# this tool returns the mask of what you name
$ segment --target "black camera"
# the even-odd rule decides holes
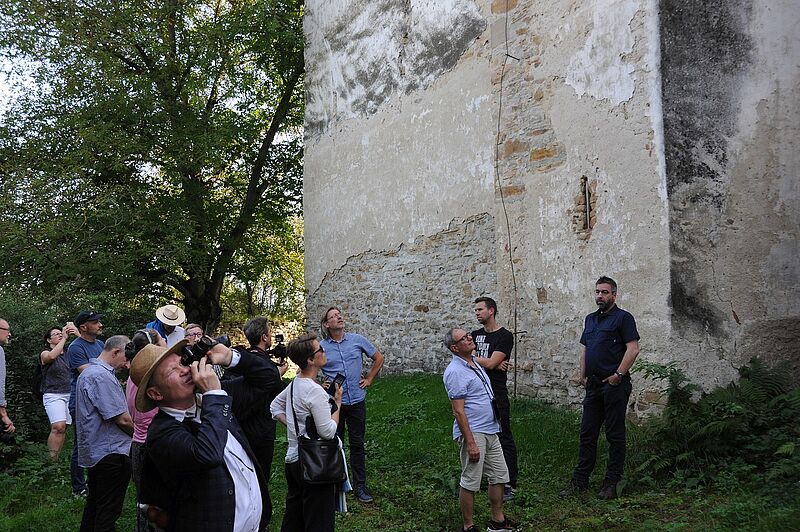
[[[286,345],[284,343],[284,336],[281,334],[275,334],[275,344],[267,353],[270,357],[278,360],[279,365],[282,365],[287,357]]]
[[[207,336],[204,336],[199,339],[192,345],[185,345],[180,354],[181,358],[181,364],[185,366],[190,366],[193,362],[197,361],[199,362],[201,358],[207,355],[208,351],[216,345],[221,344],[227,347],[231,345],[228,335],[222,335],[214,339]]]
[[[15,437],[14,433],[5,432],[8,426],[3,420],[0,420],[0,443],[7,444],[13,444],[15,441]]]

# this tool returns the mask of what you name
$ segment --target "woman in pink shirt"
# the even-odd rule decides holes
[[[128,408],[134,424],[134,430],[130,453],[132,469],[132,477],[138,494],[140,487],[141,474],[144,455],[144,445],[147,435],[147,431],[152,420],[158,411],[156,408],[144,413],[138,411],[135,407],[135,400],[138,387],[129,378],[126,385],[126,393]],[[129,359],[141,350],[145,345],[152,344],[162,347],[166,347],[166,343],[163,337],[154,329],[143,329],[135,332],[130,342],[126,348],[126,353]],[[146,516],[142,510],[137,509],[137,520],[136,531],[141,532],[146,532],[153,529],[148,528]],[[127,350],[131,350],[131,355],[127,354]]]

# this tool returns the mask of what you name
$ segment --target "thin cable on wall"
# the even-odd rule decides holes
[[[509,54],[508,37],[509,0],[505,1],[504,39],[505,51],[501,68],[498,105],[495,150],[494,170],[496,185],[500,195],[501,203],[506,225],[508,240],[508,254],[514,295],[513,300],[513,324],[514,346],[512,359],[514,372],[514,379],[513,396],[517,396],[517,359],[518,343],[517,338],[518,330],[518,292],[513,255],[513,250],[509,217],[505,203],[504,195],[499,168],[499,159],[503,89],[505,69],[509,58],[519,61],[519,59]]]

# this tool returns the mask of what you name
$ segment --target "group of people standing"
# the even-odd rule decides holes
[[[513,531],[519,526],[504,514],[502,504],[515,496],[518,474],[516,446],[511,431],[510,407],[506,385],[506,373],[509,368],[514,341],[513,334],[496,323],[497,303],[491,298],[481,297],[475,300],[474,313],[482,328],[471,333],[461,328],[451,328],[445,335],[443,344],[453,356],[442,377],[454,414],[453,437],[459,444],[461,468],[459,499],[463,522],[462,531],[478,532],[473,519],[474,498],[483,477],[487,478],[491,517],[487,526],[488,531]],[[564,498],[587,490],[596,461],[597,441],[601,427],[605,425],[610,450],[606,473],[598,496],[601,500],[617,497],[617,485],[622,477],[625,455],[625,419],[628,402],[632,389],[629,371],[639,353],[639,336],[633,316],[616,306],[617,284],[613,279],[603,276],[596,281],[594,295],[598,310],[586,316],[580,342],[580,384],[586,389],[580,430],[578,463],[566,488],[558,494]]]
[[[187,349],[205,335],[202,327],[193,323],[181,328],[186,318],[181,308],[169,304],[156,310],[156,319],[131,336],[115,335],[102,342],[102,314],[82,310],[70,324],[49,329],[44,337],[48,348],[42,351],[44,406],[52,426],[47,445],[54,460],[59,455],[69,423],[77,428],[71,468],[73,494],[87,498],[80,530],[112,530],[121,510],[131,475],[138,493],[137,529],[143,531],[178,530],[264,530],[273,517],[268,485],[274,450],[276,420],[287,426],[288,446],[284,467],[287,484],[286,505],[281,530],[333,531],[336,511],[346,509],[345,492],[349,491],[364,504],[375,500],[367,485],[364,441],[366,429],[366,392],[384,364],[384,356],[366,337],[346,330],[341,310],[331,306],[320,319],[321,338],[310,332],[290,342],[285,353],[299,370],[290,387],[282,380],[288,364],[271,359],[272,334],[266,317],[251,318],[243,328],[249,347],[214,345],[201,357],[187,360]],[[497,302],[486,296],[474,301],[474,315],[481,327],[469,333],[461,328],[451,328],[444,336],[444,346],[453,356],[442,377],[454,414],[453,437],[459,445],[461,468],[459,499],[465,532],[478,531],[473,519],[474,496],[487,476],[491,515],[489,531],[513,531],[519,526],[503,513],[503,503],[514,498],[518,479],[517,450],[511,428],[511,410],[506,383],[514,342],[513,334],[497,322]],[[601,277],[594,286],[597,311],[587,315],[580,341],[580,382],[585,388],[578,463],[562,497],[586,490],[595,464],[599,429],[605,424],[610,458],[599,498],[614,498],[625,458],[625,415],[631,388],[629,371],[640,350],[634,316],[616,306],[617,286],[611,278]],[[298,449],[299,436],[338,438],[340,447],[347,431],[351,474],[343,485],[307,483],[302,476]],[[5,408],[4,391],[5,361],[2,347],[11,335],[8,323],[0,318],[0,419],[6,432],[15,430]],[[114,372],[130,367],[130,376],[124,389]],[[340,387],[333,385],[335,377],[344,378]],[[77,336],[65,349],[67,337]],[[366,372],[362,362],[372,360]]]

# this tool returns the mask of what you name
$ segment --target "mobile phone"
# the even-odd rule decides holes
[[[69,320],[66,324],[66,327],[70,328],[75,329],[75,327],[74,322],[70,321]]]
[[[336,389],[339,387],[341,387],[345,380],[345,376],[339,372],[334,379],[329,385],[327,391],[331,396],[335,395]]]

